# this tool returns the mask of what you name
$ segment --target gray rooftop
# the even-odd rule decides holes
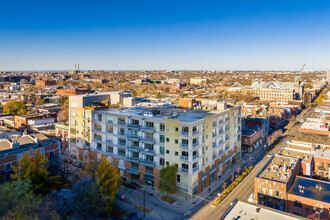
[[[284,219],[289,220],[306,219],[308,218],[305,218],[301,217],[287,213],[267,207],[247,202],[239,201],[231,208],[230,212],[222,219],[228,220],[239,219],[245,220],[243,219],[260,219],[275,220]]]

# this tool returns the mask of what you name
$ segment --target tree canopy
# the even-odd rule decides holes
[[[107,204],[107,208],[106,206],[107,214],[111,212],[116,193],[118,192],[118,183],[120,176],[120,175],[115,168],[110,163],[104,156],[97,168],[95,174],[97,182],[100,187],[100,192],[101,190],[102,195],[106,196],[108,201]]]
[[[33,188],[30,180],[24,180],[22,181],[17,181],[6,183],[0,186],[0,196],[1,200],[0,205],[0,217],[7,217],[4,219],[23,219],[27,217],[32,218],[39,202],[41,197],[36,196],[33,192]]]
[[[159,188],[162,192],[171,193],[173,194],[176,193],[176,174],[178,171],[177,165],[173,164],[172,165],[168,165],[160,170],[160,186]]]
[[[50,192],[54,189],[61,184],[59,176],[50,176],[47,169],[48,165],[48,159],[43,157],[40,153],[40,149],[38,149],[32,158],[30,157],[28,151],[24,153],[22,158],[18,162],[18,166],[13,167],[14,174],[12,176],[13,179],[18,181],[23,180],[30,180],[33,186],[33,190],[35,194],[46,194]]]
[[[27,111],[28,110],[27,107],[24,102],[13,100],[9,101],[8,101],[4,107],[3,111],[6,113],[13,115],[25,114]]]

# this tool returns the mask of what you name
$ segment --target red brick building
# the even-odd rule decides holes
[[[35,83],[35,87],[39,88],[43,88],[47,86],[54,85],[56,85],[56,81],[55,80],[51,80],[45,79],[47,80],[36,80]]]
[[[297,176],[296,177],[288,193],[287,198],[287,210],[291,213],[300,216],[306,217],[310,219],[330,219],[329,211],[330,209],[330,183],[328,182]]]
[[[57,91],[57,95],[67,98],[72,95],[76,95],[85,94],[90,92],[90,88],[77,88],[73,89],[58,89]]]
[[[49,159],[50,163],[54,158],[59,157],[60,153],[60,143],[56,140],[48,137],[40,133],[32,135],[24,135],[21,137],[11,140],[4,139],[0,140],[0,184],[11,180],[11,175],[13,171],[13,166],[15,166],[22,156],[23,156],[24,152],[29,152],[30,155],[33,155],[37,149],[40,149],[42,154]]]

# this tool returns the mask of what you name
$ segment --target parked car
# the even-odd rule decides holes
[[[138,183],[134,182],[124,182],[124,185],[129,188],[134,189],[134,190],[138,188],[142,188],[141,187]]]
[[[73,165],[77,167],[78,167],[82,168],[83,166],[82,162],[78,161],[75,161],[71,164]]]
[[[77,156],[73,154],[71,154],[71,158],[73,159],[77,159]]]

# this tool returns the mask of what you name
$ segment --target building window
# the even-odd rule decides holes
[[[160,166],[164,166],[165,162],[164,158],[160,158]]]
[[[175,144],[178,144],[178,139],[175,139]]]
[[[154,126],[154,123],[152,122],[148,122],[147,120],[146,125],[146,127],[151,128],[155,127]]]
[[[4,165],[5,169],[4,167],[5,172],[8,172],[12,170],[12,166],[11,163],[7,163]]]
[[[166,154],[169,154],[169,150],[166,150]]]
[[[169,142],[169,138],[166,138],[166,142]]]
[[[126,145],[126,140],[121,138],[118,138],[118,141],[119,145],[123,145],[122,146]]]
[[[266,194],[267,192],[266,193],[267,189],[264,187],[262,187],[261,190],[262,190],[262,194]]]
[[[102,144],[101,143],[97,143],[97,150],[102,150]]]
[[[160,143],[165,143],[165,136],[164,135],[160,135]]]
[[[152,175],[153,171],[153,167],[146,166],[145,169],[146,167],[146,173],[151,173]]]
[[[302,208],[302,202],[300,201],[295,200],[294,202],[294,206],[298,208]]]
[[[102,120],[102,115],[101,114],[97,114],[97,120],[101,122]]]
[[[111,146],[107,145],[106,147],[106,151],[112,153],[113,153],[113,146]]]
[[[131,121],[132,125],[139,125],[139,120],[132,119]]]
[[[178,156],[178,152],[176,150],[175,155],[176,156]]]
[[[160,146],[160,154],[164,155],[165,149],[163,146]]]
[[[160,131],[165,131],[165,124],[164,123],[160,123]]]
[[[125,149],[119,148],[118,149],[118,155],[125,156],[126,154],[126,153]]]
[[[118,118],[118,124],[121,125],[125,125],[126,124],[126,120],[123,118]]]
[[[181,167],[184,169],[188,170],[188,164],[182,163]]]
[[[180,182],[180,175],[177,175],[177,182],[181,183]]]
[[[132,162],[131,164],[133,169],[138,169],[139,167],[138,163]]]
[[[50,151],[49,153],[49,157],[52,158],[55,156],[55,151]]]
[[[178,127],[175,127],[175,131],[178,132],[179,131]]]

